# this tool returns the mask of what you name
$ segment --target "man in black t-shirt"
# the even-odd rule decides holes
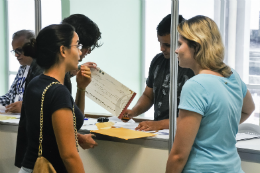
[[[130,118],[137,116],[145,112],[150,109],[153,104],[154,106],[154,121],[145,121],[140,123],[136,130],[143,130],[147,131],[152,130],[169,129],[169,104],[170,70],[170,42],[171,38],[170,34],[171,22],[171,14],[169,14],[161,21],[157,27],[157,35],[160,46],[162,53],[156,55],[153,59],[150,65],[149,71],[149,75],[146,82],[147,86],[146,86],[145,90],[135,106],[131,110],[127,110],[124,116]],[[182,87],[186,81],[190,78],[194,76],[193,70],[179,67],[178,68],[177,105],[179,105],[180,94]],[[180,14],[179,18],[179,22],[182,22],[183,18]]]

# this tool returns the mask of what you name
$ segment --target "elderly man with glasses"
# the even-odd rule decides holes
[[[22,47],[25,43],[29,42],[31,38],[35,38],[35,36],[33,32],[29,30],[20,30],[13,34],[12,40],[12,44],[13,50],[11,51],[17,59],[21,65],[8,93],[2,96],[0,96],[0,104],[4,106],[6,106],[6,112],[19,113],[21,112],[22,101],[23,99],[23,95],[25,87],[27,75],[33,60],[32,58],[23,54]]]

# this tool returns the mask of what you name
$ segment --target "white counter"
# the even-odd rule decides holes
[[[99,145],[95,149],[83,150],[80,148],[80,153],[84,166],[86,172],[95,173],[144,173],[148,172],[155,173],[160,173],[165,172],[166,164],[168,157],[168,135],[159,135],[155,137],[142,138],[140,139],[124,140],[97,134],[95,139]],[[17,124],[11,125],[0,124],[0,173],[17,173],[19,169],[14,166],[14,162],[16,143],[17,130],[18,128]],[[260,139],[253,139],[246,141],[239,141],[237,144],[238,151],[242,161],[242,168],[247,173],[260,173]],[[79,133],[89,133],[85,130],[80,130]]]

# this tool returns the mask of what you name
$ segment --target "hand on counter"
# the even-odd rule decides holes
[[[95,135],[93,134],[78,134],[80,133],[77,134],[78,138],[78,142],[81,147],[83,148],[81,149],[86,149],[93,148],[98,145],[94,140],[94,139],[91,137]]]
[[[158,121],[144,121],[140,123],[139,124],[136,128],[135,130],[146,131],[160,130],[159,129],[159,125]]]
[[[163,119],[165,120],[155,121],[144,121],[140,123],[139,124],[136,128],[135,130],[146,131],[155,131],[165,129],[169,129],[169,119]]]
[[[19,101],[12,103],[6,106],[6,108],[5,112],[17,113],[21,113],[22,101]]]

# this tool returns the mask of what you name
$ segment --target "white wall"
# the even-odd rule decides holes
[[[91,54],[86,57],[82,62],[92,61],[97,63],[100,68],[137,93],[137,95],[130,106],[131,107],[135,104],[141,93],[141,21],[141,0],[72,0],[67,4],[71,7],[69,9],[71,14],[81,13],[87,16],[95,22],[99,27],[102,34],[101,42],[104,45],[94,50]],[[107,111],[86,97],[86,102],[85,111],[88,112],[109,113]],[[72,94],[75,98],[76,90],[76,82],[75,77],[72,80]],[[63,8],[67,8],[67,6],[63,4]],[[67,15],[64,12],[63,15]],[[68,17],[64,16],[61,18]]]

